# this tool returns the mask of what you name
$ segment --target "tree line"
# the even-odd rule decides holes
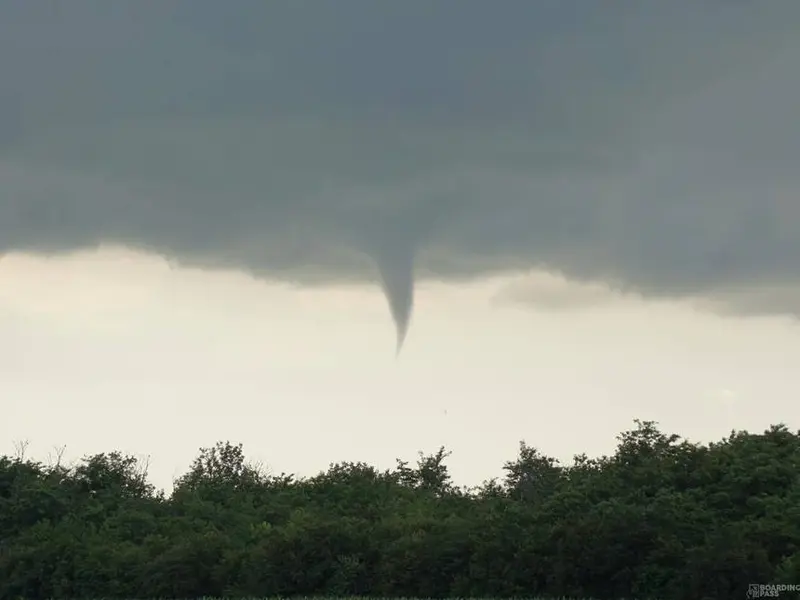
[[[140,460],[117,452],[88,456],[73,465],[37,462],[20,456],[0,458],[0,598],[168,598],[288,596],[500,597],[565,596],[603,599],[648,598],[692,600],[744,598],[750,584],[800,583],[800,435],[779,424],[759,434],[735,431],[719,442],[700,444],[661,432],[656,423],[635,421],[635,428],[620,434],[614,455],[595,458],[579,455],[566,465],[521,442],[517,458],[504,464],[504,476],[472,489],[456,486],[448,473],[445,448],[383,472],[365,463],[340,463],[311,478],[270,474],[246,461],[242,446],[225,441],[201,450],[187,473],[176,480],[171,494],[154,489]]]

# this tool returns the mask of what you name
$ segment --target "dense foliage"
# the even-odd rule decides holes
[[[313,478],[269,475],[247,463],[240,445],[225,443],[201,450],[189,472],[177,480],[171,496],[154,490],[138,460],[116,453],[91,456],[72,466],[34,462],[21,456],[0,458],[0,598],[85,598],[316,595],[344,596],[491,597],[571,596],[605,598],[721,599],[744,598],[750,583],[800,583],[800,434],[778,425],[761,434],[735,432],[717,444],[698,445],[661,432],[653,422],[636,422],[636,428],[621,435],[614,455],[597,459],[578,456],[566,466],[522,443],[517,459],[505,464],[505,478],[470,490],[455,487],[447,473],[445,450],[420,458],[415,467],[400,461],[393,470],[381,472],[365,464],[337,464]]]

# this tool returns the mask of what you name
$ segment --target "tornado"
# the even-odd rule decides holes
[[[396,328],[396,355],[398,357],[406,338],[411,318],[413,303],[414,280],[413,275],[413,251],[411,247],[396,247],[389,250],[384,250],[377,256],[377,264],[380,276],[382,289],[387,299],[392,318]]]

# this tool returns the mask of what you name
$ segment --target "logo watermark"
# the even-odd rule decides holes
[[[763,598],[777,598],[785,592],[800,592],[800,584],[749,584],[749,585],[746,597],[750,599]]]

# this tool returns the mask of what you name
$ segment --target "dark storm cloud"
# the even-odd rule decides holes
[[[438,0],[377,3],[365,0],[220,3],[214,0],[41,3],[5,0],[0,29],[0,251],[64,252],[104,242],[124,243],[197,265],[242,268],[266,277],[307,281],[378,280],[377,267],[402,339],[410,313],[412,264],[418,277],[465,278],[507,270],[539,267],[656,296],[704,296],[736,306],[737,290],[790,289],[800,283],[800,204],[796,164],[800,164],[800,82],[800,3],[794,1],[627,2]],[[744,311],[797,312],[796,293],[748,295]]]

